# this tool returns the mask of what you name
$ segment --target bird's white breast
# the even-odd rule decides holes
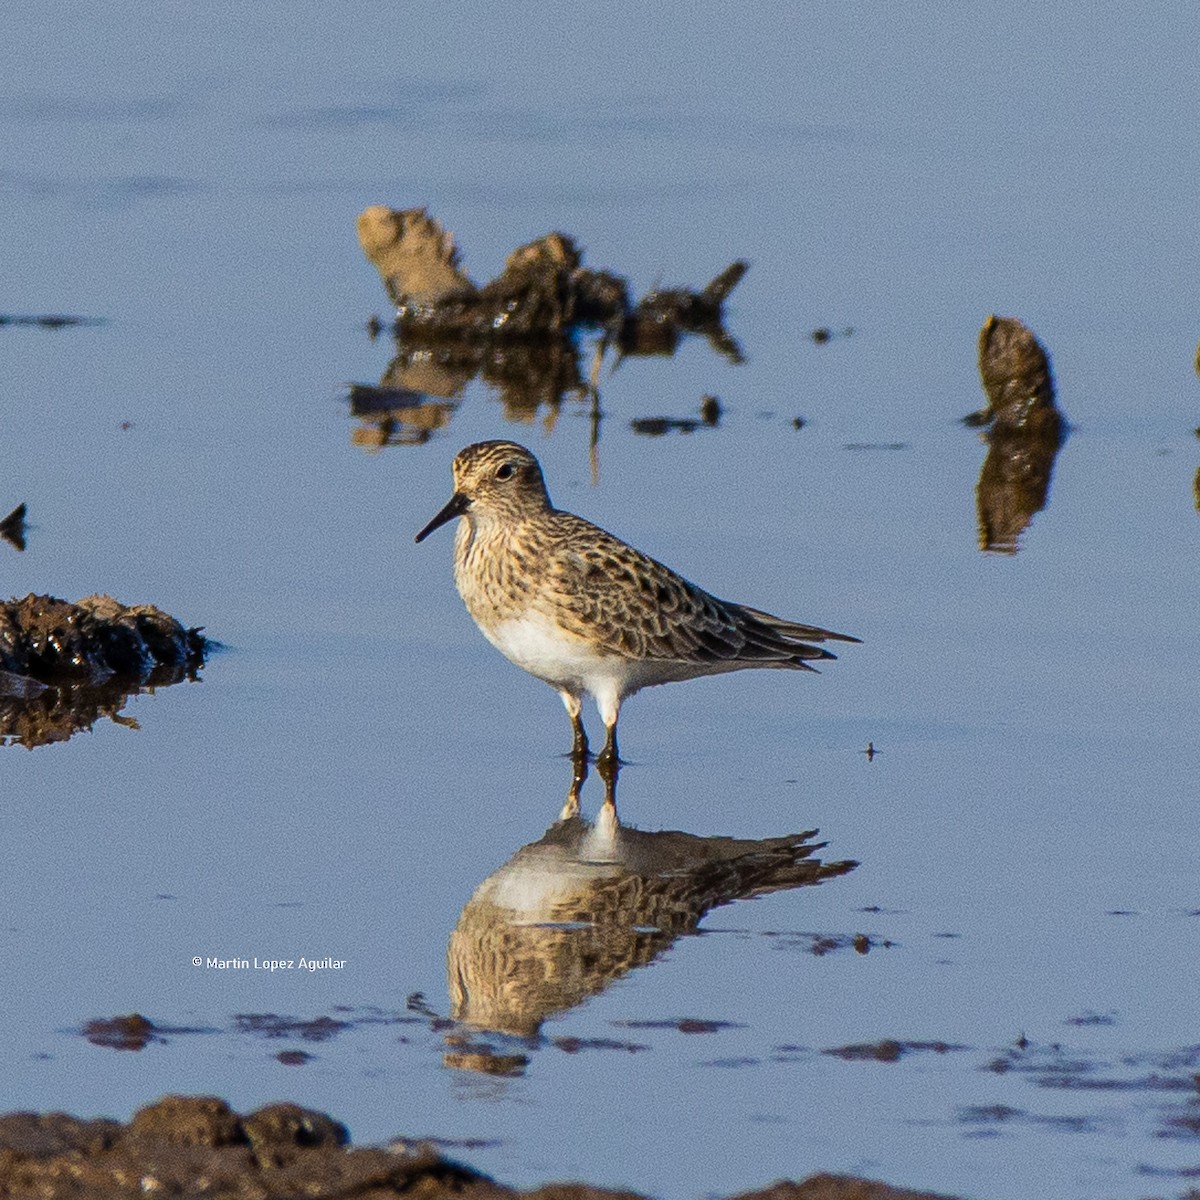
[[[610,673],[619,661],[599,653],[586,641],[565,631],[550,618],[533,610],[527,610],[519,616],[505,620],[482,630],[488,638],[511,662],[553,686],[571,689],[590,689],[589,682],[597,676]]]
[[[634,660],[600,652],[589,642],[564,630],[551,619],[533,610],[527,610],[522,615],[482,628],[486,636],[511,662],[559,690],[578,697],[585,692],[593,696],[607,726],[615,722],[621,700],[646,687],[736,669],[740,663],[689,664],[666,660]]]

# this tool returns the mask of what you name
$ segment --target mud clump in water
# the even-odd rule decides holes
[[[988,450],[976,490],[980,548],[987,551],[1016,554],[1019,539],[1036,514],[1046,506],[1055,458],[1066,437],[1068,426],[1056,404],[1049,358],[1033,332],[1015,318],[990,316],[984,322],[978,341],[979,373],[988,403],[985,408],[963,419],[968,426],[985,427]]]
[[[989,315],[979,334],[978,353],[981,380],[988,402],[987,408],[967,419],[969,423],[978,425],[999,424],[1005,426],[1020,426],[1036,414],[1057,414],[1052,376],[1048,356],[1034,334],[1019,319]]]
[[[112,1198],[156,1194],[237,1197],[341,1197],[397,1195],[416,1188],[436,1194],[462,1192],[474,1184],[487,1184],[484,1176],[442,1158],[428,1146],[400,1156],[383,1150],[349,1149],[346,1127],[326,1115],[291,1104],[274,1104],[242,1117],[219,1098],[169,1096],[137,1112],[126,1127],[109,1120],[85,1121],[59,1114],[14,1114],[0,1119],[0,1194]]]
[[[0,521],[0,537],[17,551],[24,551],[26,547],[26,528],[27,506],[23,501]]]
[[[556,231],[514,250],[500,275],[485,285],[476,285],[462,269],[453,235],[422,209],[397,210],[374,204],[356,218],[361,249],[378,271],[397,310],[395,332],[499,340],[556,337],[582,325],[612,328],[628,353],[670,353],[682,332],[706,332],[720,326],[723,302],[748,268],[743,261],[733,263],[702,289],[656,289],[631,307],[627,280],[617,275],[583,266],[582,253],[570,237]]]
[[[210,647],[199,629],[186,628],[168,614],[151,605],[126,606],[107,595],[93,595],[73,603],[49,596],[34,594],[0,603],[0,737],[29,747],[68,739],[73,733],[89,727],[101,716],[136,727],[136,723],[118,714],[128,696],[144,687],[155,687],[195,678]]]
[[[517,1192],[466,1166],[441,1156],[430,1142],[399,1142],[390,1149],[350,1148],[346,1127],[327,1115],[288,1103],[273,1104],[242,1117],[217,1097],[168,1096],[136,1112],[127,1126],[108,1119],[85,1120],[62,1114],[15,1113],[0,1118],[0,1195],[37,1196],[47,1200],[84,1196],[104,1200],[161,1195],[182,1195],[269,1200],[304,1196],[314,1200],[375,1200],[407,1194],[434,1200],[443,1197],[513,1198],[524,1195],[544,1200],[640,1200],[636,1195],[574,1184],[551,1184],[527,1193]],[[934,1194],[908,1191],[848,1176],[816,1175],[802,1183],[780,1182],[765,1190],[741,1195],[736,1200],[940,1200]]]
[[[208,646],[199,629],[186,629],[171,616],[151,605],[126,606],[107,595],[92,595],[74,604],[51,596],[31,594],[22,599],[13,599],[0,605],[0,671],[51,685],[65,680],[99,682],[117,675],[145,681],[158,669],[179,670],[200,666]]]
[[[378,204],[363,211],[356,220],[360,247],[378,271],[396,311],[390,324],[372,318],[367,330],[373,337],[388,329],[396,340],[396,354],[378,385],[353,385],[350,392],[351,412],[365,421],[353,439],[368,448],[421,443],[451,419],[469,382],[477,377],[498,391],[508,420],[529,420],[545,404],[553,419],[566,396],[595,400],[602,358],[611,348],[618,357],[673,355],[685,335],[703,335],[716,351],[735,363],[744,361],[740,345],[723,327],[723,303],[748,268],[742,260],[733,263],[702,288],[654,289],[634,305],[626,278],[584,265],[582,252],[570,236],[556,231],[514,250],[496,279],[479,286],[465,272],[452,234],[422,209],[397,210]],[[603,331],[590,372],[580,363],[580,332],[587,329]]]
[[[90,1043],[107,1048],[123,1050],[141,1050],[154,1041],[163,1040],[152,1022],[140,1014],[134,1014],[90,1021],[83,1028],[84,1035]]]

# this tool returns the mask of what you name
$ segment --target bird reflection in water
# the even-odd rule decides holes
[[[519,1050],[537,1047],[546,1019],[576,1007],[634,969],[652,963],[682,935],[693,933],[709,910],[739,900],[816,884],[854,869],[854,861],[825,862],[815,856],[827,843],[815,841],[816,830],[765,839],[699,836],[677,831],[647,832],[621,825],[615,808],[616,770],[605,771],[606,798],[594,823],[579,815],[580,790],[587,774],[587,761],[575,760],[573,781],[562,814],[539,840],[523,847],[475,889],[449,939],[448,982],[455,1031],[449,1035],[445,1065],[496,1074],[520,1074],[528,1060]],[[484,1042],[471,1031],[507,1035],[509,1042],[496,1045]]]

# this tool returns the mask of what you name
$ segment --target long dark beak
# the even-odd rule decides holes
[[[420,543],[431,533],[441,526],[465,513],[470,503],[469,497],[460,492],[456,492],[449,501],[415,537],[416,543]]]

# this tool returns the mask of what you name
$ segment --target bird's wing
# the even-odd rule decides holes
[[[815,627],[797,624],[714,597],[686,579],[604,531],[575,518],[547,558],[548,582],[542,598],[552,606],[555,619],[566,628],[593,641],[604,652],[628,658],[715,664],[741,662],[768,665],[804,667],[804,660],[835,657],[804,640],[856,640]]]

